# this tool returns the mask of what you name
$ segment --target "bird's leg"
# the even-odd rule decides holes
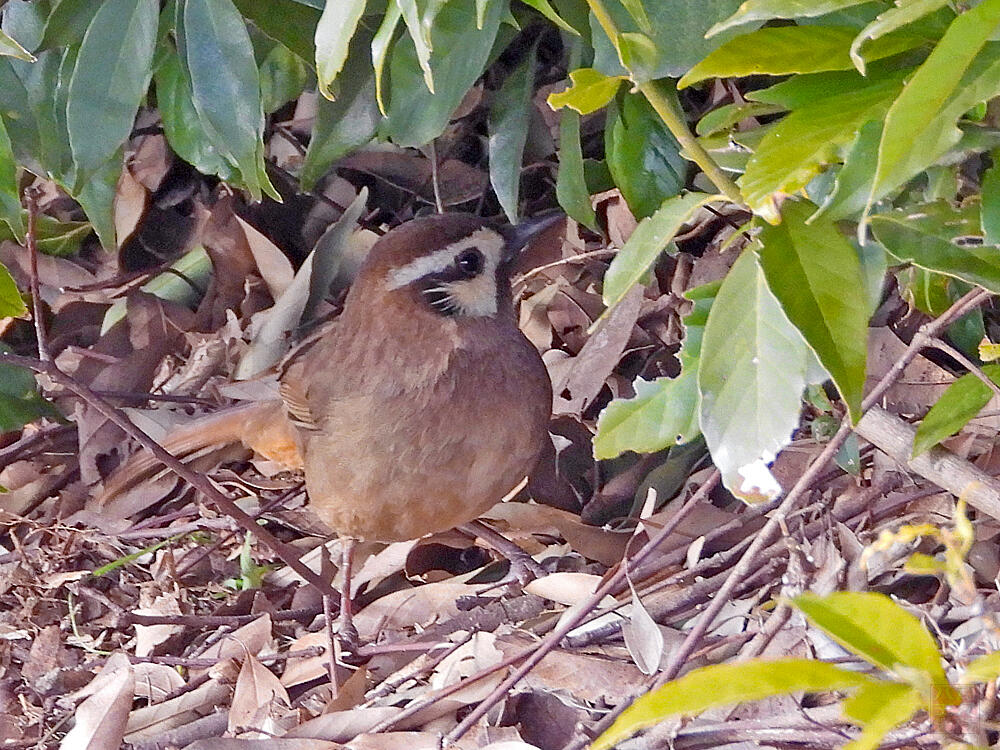
[[[350,537],[342,537],[341,567],[342,577],[340,603],[340,612],[338,618],[338,636],[340,641],[349,651],[356,652],[360,642],[359,634],[353,623],[353,618],[351,594],[351,583],[354,554],[356,540]]]
[[[547,571],[526,552],[517,545],[481,521],[476,520],[462,525],[459,529],[480,538],[492,547],[510,562],[510,570],[502,583],[511,583],[515,581],[523,586],[533,580],[547,575]]]

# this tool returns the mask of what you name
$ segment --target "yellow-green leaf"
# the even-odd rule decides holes
[[[570,72],[571,85],[566,90],[550,94],[547,101],[552,109],[557,110],[563,107],[568,107],[582,114],[589,114],[607,105],[615,95],[625,77],[621,76],[607,76],[592,68],[581,68]]]

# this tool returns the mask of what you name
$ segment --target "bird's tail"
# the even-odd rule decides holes
[[[179,459],[186,462],[201,456],[208,450],[216,449],[230,444],[241,443],[267,458],[286,465],[290,468],[302,468],[301,450],[296,429],[288,419],[281,400],[246,403],[198,418],[171,430],[161,442],[162,447]],[[133,455],[107,478],[102,492],[97,499],[98,504],[104,504],[158,474],[164,469],[162,463],[148,452],[144,450]]]

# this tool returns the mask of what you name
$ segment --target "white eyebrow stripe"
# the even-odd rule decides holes
[[[453,263],[458,254],[469,247],[481,246],[486,263],[485,273],[495,272],[502,246],[502,239],[498,233],[488,228],[482,228],[469,235],[435,252],[422,256],[399,268],[392,270],[387,276],[388,289],[398,289],[433,273],[442,271]]]

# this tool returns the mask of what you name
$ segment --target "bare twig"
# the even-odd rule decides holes
[[[245,530],[252,533],[278,557],[301,577],[323,594],[340,597],[331,585],[315,573],[281,543],[270,531],[256,523],[255,519],[240,508],[228,497],[213,485],[207,477],[193,470],[167,451],[149,435],[137,427],[120,411],[93,392],[89,387],[64,373],[53,363],[0,352],[0,361],[26,368],[48,375],[54,382],[58,383],[77,395],[152,453],[158,460],[200,492],[222,512],[234,519]]]
[[[38,208],[37,204],[38,192],[36,188],[32,186],[25,190],[24,198],[28,216],[26,239],[26,245],[29,255],[29,289],[32,302],[32,316],[36,335],[38,356],[41,361],[49,361],[51,357],[48,347],[42,310],[38,270],[37,221]]]
[[[939,339],[935,339],[932,343],[933,346],[957,361],[979,379],[993,392],[995,396],[1000,397],[1000,387],[986,375],[982,368],[975,364],[962,353],[945,342]]]

